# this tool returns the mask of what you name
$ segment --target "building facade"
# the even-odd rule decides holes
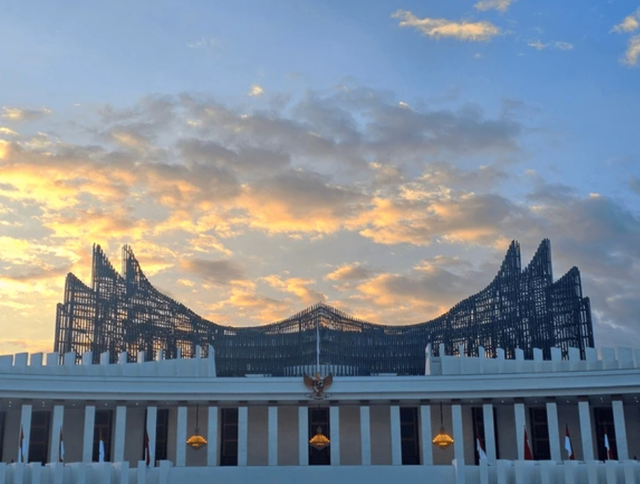
[[[479,346],[492,356],[498,348],[503,348],[507,359],[515,358],[517,348],[522,349],[528,359],[533,357],[533,347],[542,349],[544,356],[550,358],[551,347],[561,348],[565,358],[570,347],[578,348],[584,358],[586,348],[594,346],[589,298],[583,297],[579,270],[575,267],[555,282],[553,277],[550,242],[544,239],[529,265],[522,270],[519,243],[512,242],[497,275],[485,289],[455,305],[451,310],[431,321],[403,326],[372,324],[349,316],[325,304],[318,304],[283,321],[263,326],[242,328],[219,325],[204,319],[183,305],[157,291],[146,278],[130,247],[123,248],[122,275],[115,270],[99,246],[94,246],[91,287],[87,286],[72,274],[67,275],[63,304],[58,304],[54,350],[60,353],[91,351],[95,355],[108,351],[111,362],[115,361],[119,353],[126,352],[133,361],[140,350],[151,361],[161,349],[169,359],[179,354],[192,357],[197,346],[215,349],[219,376],[242,376],[246,374],[267,374],[275,376],[300,376],[303,369],[316,364],[319,352],[320,364],[330,366],[333,374],[338,376],[392,373],[403,375],[421,375],[425,365],[424,349],[427,344],[439,349],[442,344],[447,354],[455,354],[463,344],[467,356],[477,355]]]
[[[140,352],[135,363],[123,352],[113,364],[107,351],[99,356],[97,365],[93,354],[20,354],[0,357],[0,483],[166,483],[181,482],[270,483],[295,482],[342,484],[353,481],[456,484],[533,483],[640,483],[640,378],[640,350],[587,348],[583,358],[579,348],[570,348],[565,359],[562,350],[554,347],[548,360],[541,349],[534,349],[531,360],[519,349],[511,360],[498,348],[493,356],[478,347],[478,356],[468,357],[463,347],[453,355],[427,345],[422,375],[336,376],[321,389],[307,386],[303,377],[248,376],[218,377],[215,349],[197,350],[192,358],[167,359],[161,350],[151,362]],[[453,444],[439,449],[431,440],[441,431],[453,437]],[[208,444],[196,450],[185,443],[193,433],[206,438]],[[311,446],[309,441],[319,432],[330,440],[322,450]],[[330,368],[322,365],[314,369],[324,377]],[[573,457],[567,450],[567,435]]]

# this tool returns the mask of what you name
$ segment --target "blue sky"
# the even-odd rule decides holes
[[[0,339],[0,351],[49,348],[56,302],[61,299],[65,272],[71,270],[88,279],[87,258],[93,241],[106,247],[117,266],[121,244],[130,243],[156,284],[212,320],[233,324],[268,323],[320,299],[373,321],[406,323],[431,318],[490,282],[510,239],[522,240],[525,263],[543,237],[552,239],[557,275],[576,264],[582,270],[586,294],[592,297],[598,343],[640,343],[635,327],[640,319],[640,248],[640,144],[636,134],[640,125],[640,2],[563,2],[519,0],[451,1],[246,1],[190,2],[4,2],[0,10],[0,223],[2,287],[6,295],[0,325],[26,320],[11,338]],[[197,270],[194,260],[212,262],[216,275]],[[32,302],[35,293],[46,308]]]

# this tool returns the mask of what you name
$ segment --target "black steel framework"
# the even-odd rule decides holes
[[[497,276],[485,289],[455,305],[450,311],[433,320],[418,324],[398,326],[374,324],[359,320],[323,303],[313,306],[283,321],[262,326],[242,328],[218,325],[202,318],[183,305],[156,290],[144,275],[130,247],[123,247],[122,275],[117,273],[98,244],[93,247],[92,287],[87,286],[71,273],[67,276],[63,303],[58,304],[54,351],[83,353],[90,350],[97,362],[100,353],[109,352],[111,361],[115,361],[119,352],[127,351],[133,361],[139,351],[144,351],[146,360],[153,359],[159,350],[164,350],[167,358],[193,355],[197,344],[206,350],[210,344],[215,350],[218,376],[232,376],[253,373],[280,375],[298,375],[316,365],[319,347],[319,364],[329,366],[336,375],[364,375],[381,373],[424,374],[425,346],[430,342],[437,354],[439,344],[444,344],[447,354],[457,354],[460,345],[464,343],[467,356],[475,356],[481,345],[490,357],[499,348],[504,348],[507,358],[515,358],[515,348],[522,348],[528,358],[532,358],[533,348],[541,348],[546,358],[550,358],[550,347],[561,347],[566,358],[569,346],[579,348],[583,356],[585,348],[594,346],[589,298],[583,297],[579,270],[575,267],[553,283],[550,242],[545,238],[527,268],[521,270],[520,245],[512,241]]]

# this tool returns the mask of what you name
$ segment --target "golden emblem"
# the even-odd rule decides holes
[[[304,381],[305,386],[310,389],[313,393],[307,395],[308,398],[312,398],[316,400],[321,400],[325,398],[330,397],[330,395],[325,393],[325,390],[329,388],[332,384],[333,378],[332,373],[322,379],[317,372],[313,378],[304,373],[303,375]]]

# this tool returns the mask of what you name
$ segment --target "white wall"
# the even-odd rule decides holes
[[[206,448],[195,449],[191,447],[187,446],[186,451],[186,466],[207,466],[207,455]],[[187,438],[194,434],[195,429],[197,409],[194,405],[187,408]],[[207,406],[202,405],[199,409],[199,434],[204,436],[208,439],[206,435],[208,424],[208,413]],[[182,445],[180,442],[178,445]]]
[[[264,466],[268,465],[268,406],[250,406],[248,409],[248,420],[249,424],[248,429],[248,459],[247,464],[250,466]]]
[[[176,451],[177,417],[177,408],[169,408],[167,438],[168,439],[167,446],[167,460],[168,460],[175,464],[176,460]],[[189,429],[187,428],[187,439],[189,435]],[[203,434],[208,439],[207,435]]]
[[[475,453],[476,445],[473,439],[473,423],[471,406],[462,406],[463,433],[464,447],[464,460],[467,465],[473,465],[475,461]]]
[[[125,461],[129,461],[131,466],[136,466],[138,461],[143,459],[144,437],[144,429],[146,424],[144,420],[145,416],[145,408],[135,407],[128,407],[127,410],[126,431],[125,444]]]
[[[340,417],[340,453],[341,465],[361,465],[361,445],[360,422],[360,411],[359,406],[342,406],[339,411]]]
[[[633,405],[629,404],[625,404],[624,409],[629,455],[629,459],[640,459],[640,406],[637,404]]]
[[[4,434],[2,462],[17,462],[18,449],[20,430],[20,425],[21,411],[19,407],[17,408],[7,408],[6,410],[5,425]]]
[[[283,406],[279,407],[278,420],[278,432],[279,436],[278,449],[278,463],[282,466],[296,466],[299,464],[298,447],[298,406]]]
[[[494,423],[497,427],[499,455],[500,459],[517,460],[517,441],[515,425],[515,413],[513,405],[496,405],[496,417]]]
[[[83,407],[78,408],[74,407],[70,408],[65,408],[63,422],[63,433],[65,452],[65,462],[80,462],[82,459],[82,454],[84,430],[85,410]]]
[[[433,451],[433,459],[434,465],[451,465],[451,463],[454,458],[454,447],[453,445],[445,449],[434,446]],[[441,425],[440,420],[440,408],[439,404],[433,404],[431,407],[431,416],[433,437],[434,436],[439,433]],[[445,428],[448,434],[452,436],[453,430],[452,431],[451,408],[449,405],[443,405],[443,420]]]
[[[385,404],[380,406],[370,406],[370,412],[371,422],[370,426],[371,438],[371,461],[372,465],[391,465],[391,446],[390,423],[390,408]]]

